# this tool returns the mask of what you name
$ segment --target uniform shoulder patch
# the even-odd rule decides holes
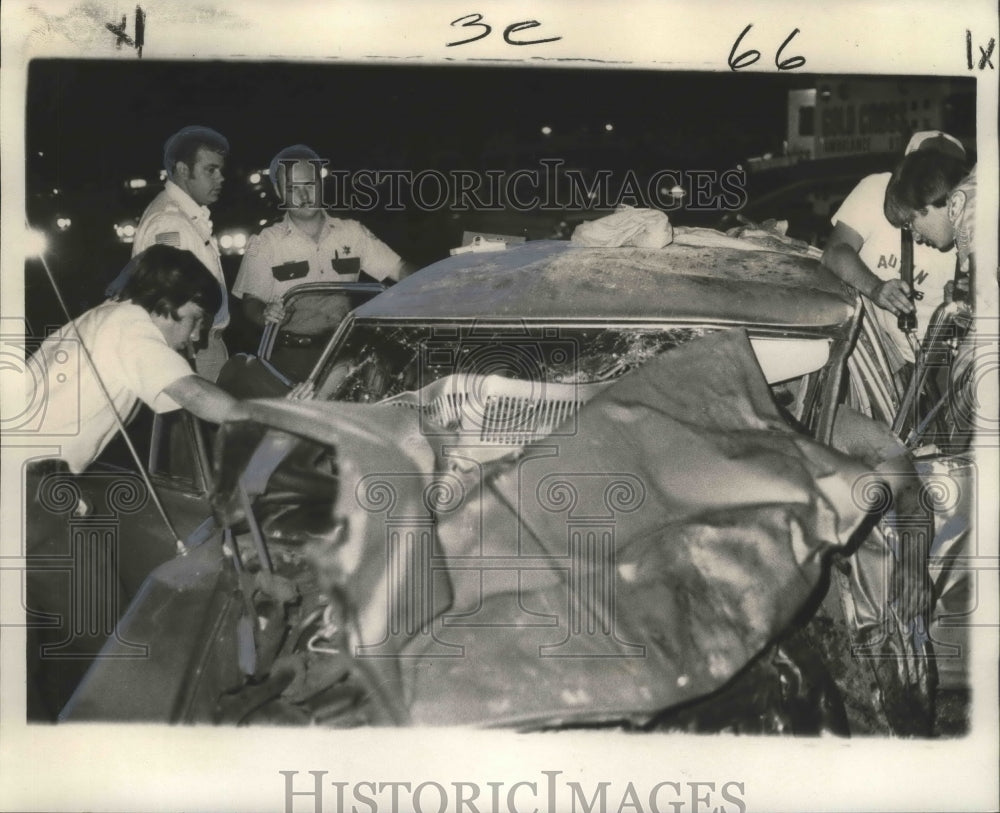
[[[168,232],[162,232],[155,235],[155,243],[160,244],[164,244],[179,248],[180,244],[180,236],[178,231],[172,231]]]

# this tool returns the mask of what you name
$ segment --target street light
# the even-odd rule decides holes
[[[32,258],[41,257],[48,249],[48,239],[45,233],[37,229],[32,228],[28,228],[26,232],[24,244],[25,254],[26,258]]]

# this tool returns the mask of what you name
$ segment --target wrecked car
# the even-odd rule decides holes
[[[856,593],[858,549],[885,521],[885,479],[872,464],[838,450],[838,414],[850,407],[874,425],[901,402],[857,297],[804,252],[776,250],[701,230],[688,230],[663,249],[587,248],[556,241],[531,242],[502,252],[454,256],[407,278],[349,314],[312,365],[316,402],[256,401],[249,419],[220,428],[211,465],[213,522],[146,580],[62,713],[60,719],[350,726],[373,724],[466,724],[540,729],[597,725],[655,729],[813,732],[863,730],[867,717],[899,718],[891,702],[927,692],[926,680],[857,664],[851,647],[885,645],[870,629],[884,623],[886,592]],[[959,546],[969,534],[963,506],[948,504],[949,517],[933,517]],[[881,681],[869,707],[850,708],[847,691]],[[922,654],[904,640],[899,651],[914,661]],[[123,657],[127,645],[145,647],[143,657]]]

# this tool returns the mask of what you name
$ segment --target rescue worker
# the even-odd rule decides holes
[[[183,408],[213,424],[246,416],[243,403],[194,372],[182,349],[199,336],[202,321],[211,321],[223,296],[217,281],[192,252],[156,243],[137,256],[119,297],[94,307],[46,338],[27,364],[35,373],[44,402],[35,441],[53,450],[33,458],[24,471],[28,518],[24,543],[28,558],[57,556],[80,563],[60,550],[67,545],[65,525],[55,519],[39,490],[49,476],[86,471],[129,418],[139,399],[158,414]],[[68,592],[66,575],[30,567],[26,579],[28,601],[33,610],[71,621],[48,630],[30,624],[27,636],[27,706],[29,718],[54,720],[108,634],[84,606],[88,596],[102,604],[103,620],[115,621],[117,556],[104,560],[92,551],[105,549],[107,534],[81,538],[88,570],[76,572],[73,589]],[[311,398],[312,385],[301,385],[290,392],[289,398]],[[73,516],[83,516],[92,509],[78,494]],[[46,646],[61,650],[55,661],[45,658]],[[107,561],[112,570],[105,574],[99,563]]]
[[[157,243],[139,255],[117,300],[107,301],[90,310],[48,337],[28,362],[45,377],[46,404],[39,435],[51,437],[62,448],[57,456],[74,473],[84,472],[118,431],[115,413],[124,423],[140,399],[158,413],[184,408],[203,419],[217,423],[242,415],[241,403],[193,371],[189,362],[179,351],[198,336],[203,320],[210,320],[219,309],[222,296],[218,282],[192,252]],[[66,353],[79,360],[75,368],[55,361]]]
[[[164,166],[167,176],[165,187],[146,208],[137,227],[132,252],[133,258],[154,244],[164,244],[192,252],[213,275],[220,289],[221,302],[208,329],[205,346],[199,349],[195,357],[197,373],[214,382],[229,355],[222,335],[230,320],[228,296],[219,251],[214,235],[209,207],[218,200],[224,180],[223,169],[230,145],[223,135],[207,127],[194,125],[182,129],[167,139],[164,148]]]
[[[913,251],[915,302],[910,301],[910,289],[900,277],[901,233],[886,217],[884,208],[891,172],[871,175],[863,179],[847,197],[832,219],[834,228],[822,258],[823,265],[878,306],[871,311],[879,323],[883,334],[891,339],[891,345],[886,347],[893,368],[898,371],[914,360],[911,346],[897,324],[897,314],[916,312],[918,340],[922,338],[935,308],[943,301],[945,285],[954,277],[955,251],[918,242]],[[915,133],[905,150],[907,155],[918,150],[932,152],[947,160],[958,174],[952,186],[964,175],[965,151],[956,139],[938,131]]]
[[[283,323],[289,315],[284,312],[281,299],[288,290],[303,283],[327,281],[357,281],[362,271],[378,280],[400,280],[414,269],[357,220],[330,217],[323,207],[321,170],[323,163],[315,151],[299,143],[281,150],[271,161],[269,173],[284,216],[280,221],[267,227],[250,239],[232,290],[233,296],[242,299],[243,312],[252,323],[261,327],[268,323]],[[288,342],[309,344],[308,332],[285,337]]]

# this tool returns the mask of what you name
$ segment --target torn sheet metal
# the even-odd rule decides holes
[[[220,700],[207,719],[356,725],[360,722],[546,726],[613,721],[644,722],[723,687],[783,633],[821,584],[827,552],[844,547],[867,513],[851,489],[866,468],[789,428],[778,412],[743,330],[704,336],[652,360],[594,397],[574,418],[575,427],[483,463],[470,450],[468,437],[425,434],[419,412],[395,406],[334,403],[260,402],[250,405],[254,422],[222,429],[216,503],[219,523],[243,535],[248,503],[268,540],[283,593],[256,579],[254,611],[269,605],[267,640],[259,633],[253,680],[234,684],[238,605],[227,602],[213,628],[219,643],[175,659],[173,690],[161,682],[165,696],[191,698],[193,714],[213,691]],[[360,719],[352,685],[379,710]],[[317,626],[326,606],[338,609],[340,622]],[[282,571],[282,562],[305,557],[311,568]]]
[[[594,719],[637,716],[691,700],[719,688],[783,631],[820,582],[825,553],[847,543],[867,512],[852,496],[853,482],[867,470],[845,456],[795,433],[779,416],[742,330],[708,336],[659,357],[605,390],[580,411],[576,435],[530,445],[519,459],[485,478],[480,493],[442,521],[438,531],[456,593],[453,606],[427,647],[445,642],[463,647],[461,658],[429,658],[411,670],[412,717],[427,723]]]

